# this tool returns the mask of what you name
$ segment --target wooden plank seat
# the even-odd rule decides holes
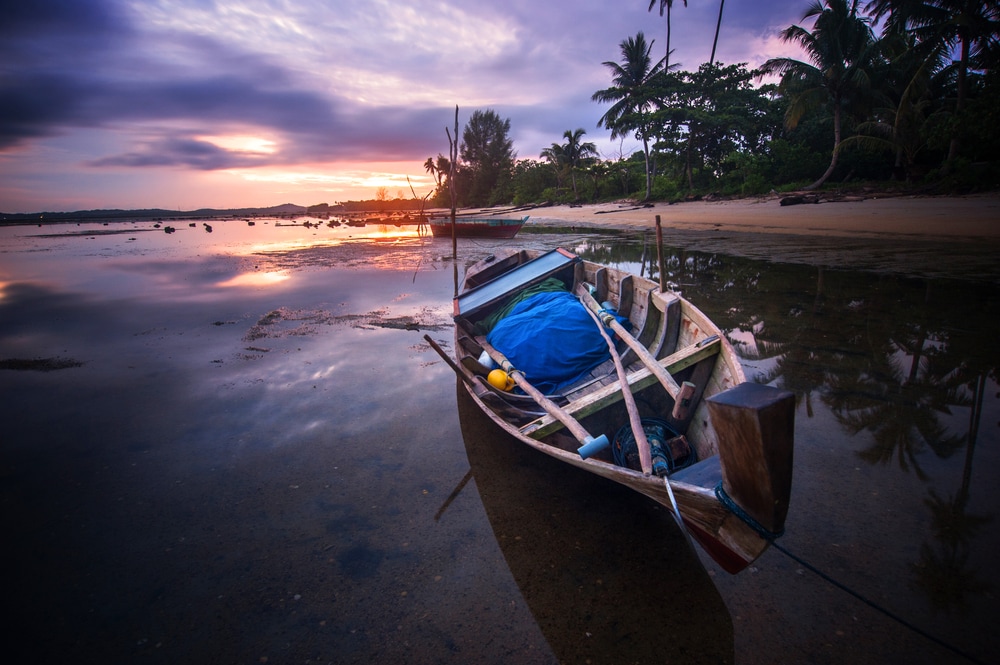
[[[683,482],[693,486],[714,490],[718,483],[722,481],[722,471],[719,455],[713,455],[703,460],[700,460],[689,466],[671,473],[670,477],[672,481]]]
[[[615,381],[579,399],[572,399],[565,409],[570,415],[579,420],[623,399],[620,384]],[[705,344],[695,343],[659,360],[660,365],[668,372],[672,374],[679,372],[706,358],[719,353],[721,346],[720,338],[714,338]],[[520,432],[535,439],[541,439],[563,428],[563,424],[552,416],[546,415],[520,428]],[[634,394],[658,382],[656,377],[648,368],[644,367],[629,374],[628,382]]]

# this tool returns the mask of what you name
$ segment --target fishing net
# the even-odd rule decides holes
[[[644,432],[649,443],[653,465],[653,472],[658,476],[662,477],[690,465],[696,461],[696,453],[685,438],[677,433],[666,421],[658,418],[643,418],[641,421]],[[617,465],[635,470],[641,471],[638,447],[631,425],[625,425],[616,433],[612,446],[613,459]]]

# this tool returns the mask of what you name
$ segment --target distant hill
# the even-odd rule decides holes
[[[132,220],[202,218],[216,218],[262,216],[285,216],[306,214],[307,208],[303,206],[287,203],[277,206],[261,208],[217,209],[206,208],[190,211],[155,209],[123,210],[119,209],[105,209],[65,212],[7,213],[0,213],[0,223],[47,222],[95,220]]]
[[[11,224],[105,220],[117,221],[134,220],[168,220],[209,218],[214,219],[249,217],[281,217],[311,214],[340,214],[366,212],[381,212],[422,210],[426,205],[424,201],[412,199],[397,199],[382,201],[350,201],[333,204],[321,203],[306,207],[290,203],[262,208],[211,209],[207,208],[189,211],[154,209],[123,210],[119,209],[104,209],[67,212],[0,213],[0,224]]]

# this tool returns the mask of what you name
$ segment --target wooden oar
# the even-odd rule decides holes
[[[468,386],[473,386],[474,382],[470,378],[455,362],[429,335],[425,334],[423,337],[428,343],[439,355]]]
[[[650,475],[652,471],[651,451],[626,374],[619,355],[612,339],[605,330],[597,314],[588,307],[584,306],[600,330],[608,346],[622,386],[623,397],[629,417],[632,430],[637,443],[642,468],[644,475]],[[689,546],[694,547],[688,532],[668,478],[664,477],[664,484],[673,509],[673,517],[688,541]]]
[[[651,451],[631,389],[623,364],[612,339],[607,333],[604,326],[596,314],[589,307],[583,306],[592,319],[606,342],[618,376],[622,391],[623,399],[629,418],[631,428],[637,444],[642,472],[646,475],[652,474],[652,460]]]
[[[616,320],[613,315],[603,310],[591,293],[589,285],[581,282],[577,287],[577,294],[588,310],[595,312],[601,319],[604,324],[614,330],[618,335],[637,355],[642,362],[659,381],[666,391],[675,400],[672,415],[675,419],[682,420],[687,414],[691,396],[695,392],[696,386],[689,382],[679,385],[642,343],[638,340]]]
[[[602,434],[595,438],[584,428],[580,422],[549,399],[526,379],[524,373],[514,367],[507,358],[484,339],[478,339],[481,345],[491,357],[511,378],[515,383],[552,417],[560,421],[575,438],[582,444],[578,451],[584,459],[610,445],[606,435]]]

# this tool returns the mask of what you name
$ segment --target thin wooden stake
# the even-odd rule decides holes
[[[657,245],[660,291],[665,293],[666,289],[666,281],[663,254],[663,246],[661,220],[660,215],[656,215],[655,218]]]

